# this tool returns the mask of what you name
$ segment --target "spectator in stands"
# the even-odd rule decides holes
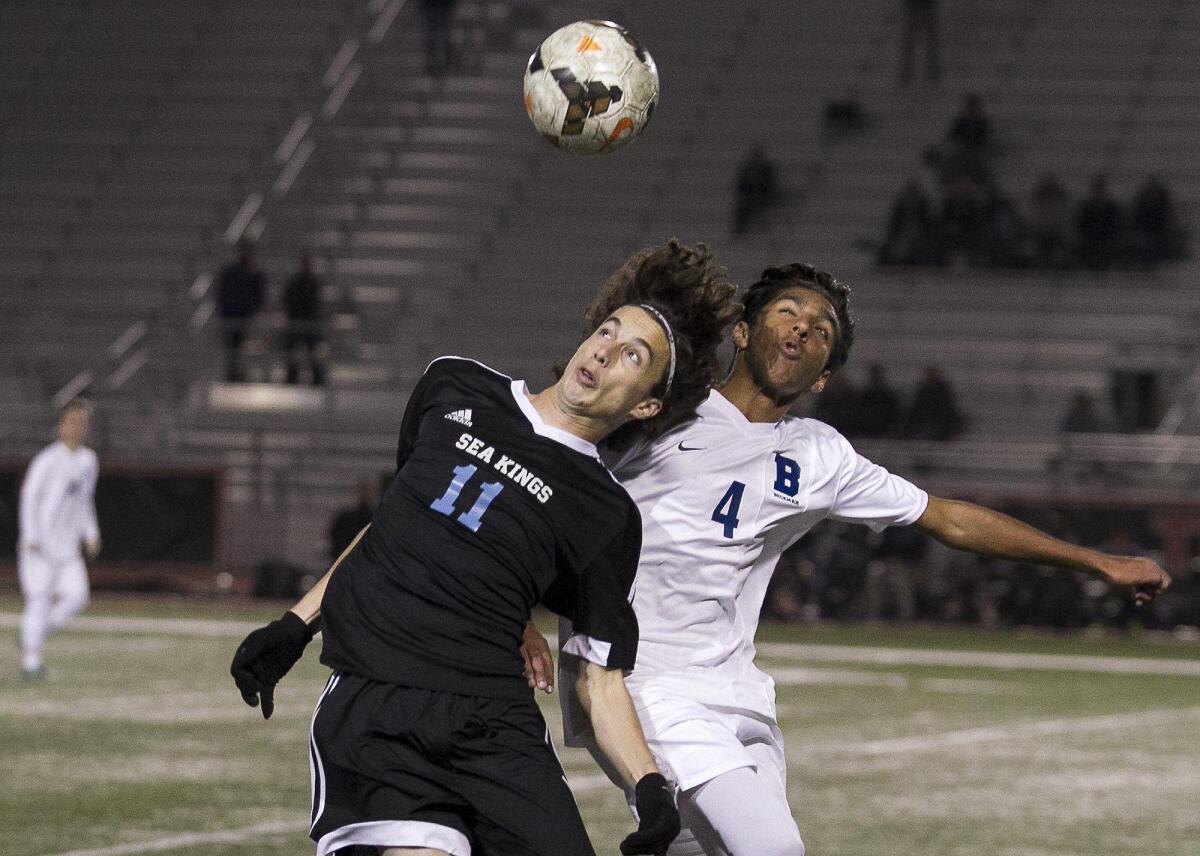
[[[841,372],[834,382],[828,383],[823,391],[815,397],[813,417],[835,428],[843,434],[850,437],[858,436],[859,430],[859,391],[850,374]]]
[[[738,168],[736,187],[736,198],[733,229],[734,234],[741,234],[745,232],[751,221],[777,201],[778,192],[775,163],[767,156],[762,145],[756,143],[747,153]]]
[[[1157,427],[1162,416],[1159,374],[1153,369],[1126,367],[1110,370],[1110,387],[1114,428],[1120,433],[1133,433],[1151,430]]]
[[[1121,235],[1121,212],[1118,204],[1109,193],[1106,176],[1098,173],[1092,180],[1090,196],[1081,201],[1076,217],[1078,257],[1084,267],[1095,270],[1106,270],[1119,258]]]
[[[918,40],[923,41],[925,50],[925,78],[927,82],[935,83],[941,80],[940,48],[939,43],[939,17],[938,0],[902,0],[902,32],[900,80],[902,84],[908,84],[913,78]]]
[[[807,543],[803,540],[781,554],[771,579],[763,606],[764,617],[785,621],[802,621],[819,617],[819,609],[814,609],[816,601],[816,567],[808,556]]]
[[[884,367],[875,362],[868,367],[868,382],[858,394],[857,436],[868,438],[879,438],[895,436],[898,431],[901,414],[899,397],[895,390],[888,384]]]
[[[942,244],[939,254],[943,262],[953,264],[963,261],[973,265],[983,265],[987,253],[988,237],[988,219],[987,196],[985,190],[966,175],[959,175],[947,191],[943,200],[941,223]]]
[[[919,181],[913,179],[895,199],[889,219],[887,235],[879,255],[879,263],[885,265],[924,265],[937,263],[938,231],[938,222],[928,195]]]
[[[262,306],[265,294],[266,277],[255,264],[253,244],[243,239],[238,245],[238,259],[223,268],[219,275],[216,299],[216,311],[222,322],[226,362],[226,380],[233,382],[245,381],[246,375],[241,353],[249,325]]]
[[[287,323],[285,334],[285,342],[287,365],[286,381],[290,384],[298,383],[300,371],[300,351],[305,354],[314,386],[323,385],[325,378],[325,369],[320,352],[323,344],[322,291],[323,283],[314,271],[312,253],[306,249],[300,255],[298,271],[289,278],[285,288],[284,301]]]
[[[1065,268],[1071,265],[1070,231],[1071,227],[1070,201],[1066,189],[1055,174],[1049,173],[1040,180],[1032,193],[1028,220],[1030,247],[1029,252],[1031,264],[1036,267]]]
[[[1012,199],[993,184],[984,189],[985,206],[984,221],[984,241],[983,258],[986,265],[993,268],[1011,268],[1024,266],[1023,246],[1025,239],[1025,224]]]
[[[952,180],[961,174],[966,174],[976,181],[985,181],[989,175],[988,159],[993,143],[991,121],[984,108],[982,96],[973,92],[965,96],[962,111],[952,122],[946,134],[946,146],[942,156],[942,168],[948,180]]]
[[[376,491],[371,480],[364,477],[359,483],[357,491],[357,500],[355,505],[343,508],[336,513],[331,523],[328,538],[330,559],[336,562],[345,549],[350,545],[361,530],[371,522],[377,503]]]
[[[991,122],[984,109],[982,96],[977,93],[972,93],[964,96],[962,112],[953,120],[947,134],[947,141],[959,148],[983,154],[992,146]]]
[[[871,622],[889,618],[906,624],[916,618],[917,602],[916,581],[921,561],[927,549],[928,541],[919,531],[906,527],[890,527],[881,533],[873,533],[869,536],[873,549],[873,557],[866,567],[864,598],[864,617]]]
[[[489,48],[499,49],[504,45],[507,28],[507,16],[499,14],[505,9],[503,4],[467,0],[458,4],[457,12],[451,31],[451,47],[452,67],[465,73],[477,74],[481,70]]]
[[[1130,250],[1134,261],[1149,266],[1153,266],[1182,255],[1181,231],[1176,221],[1173,201],[1169,190],[1159,178],[1152,176],[1145,181],[1135,194],[1130,206]]]
[[[41,450],[32,460],[21,485],[19,503],[18,577],[25,602],[19,633],[22,679],[41,682],[48,677],[42,661],[42,648],[47,635],[61,628],[86,605],[90,593],[84,558],[95,559],[101,547],[94,498],[99,464],[95,452],[84,444],[90,427],[91,405],[76,399],[62,408],[57,425],[57,441]]]
[[[1059,429],[1064,433],[1102,433],[1112,430],[1111,421],[1098,412],[1097,398],[1089,391],[1085,389],[1078,389],[1073,395]]]
[[[451,30],[457,0],[424,0],[425,40],[425,49],[426,69],[429,74],[439,77],[456,66],[456,55],[452,40]]]
[[[912,439],[942,441],[949,440],[961,434],[965,427],[966,420],[959,407],[953,387],[937,367],[931,365],[926,367],[923,379],[915,391],[905,422],[903,435]]]

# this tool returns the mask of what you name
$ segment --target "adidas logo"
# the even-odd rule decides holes
[[[472,413],[471,409],[463,409],[453,412],[447,413],[444,418],[450,420],[460,423],[468,427],[474,427],[471,419]]]

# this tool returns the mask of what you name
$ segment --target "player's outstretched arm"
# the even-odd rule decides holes
[[[915,523],[915,527],[949,546],[987,556],[1051,565],[1094,573],[1114,584],[1131,587],[1137,605],[1145,605],[1170,585],[1171,577],[1155,561],[1141,557],[1114,556],[1063,541],[1002,513],[972,503],[930,497],[928,508]]]
[[[300,658],[319,627],[321,605],[329,580],[336,569],[359,542],[369,527],[364,527],[323,576],[300,600],[279,619],[250,633],[235,652],[230,670],[244,701],[252,707],[260,705],[264,718],[269,719],[273,711],[273,695],[275,686]]]
[[[622,854],[663,854],[680,831],[681,825],[671,786],[660,772],[647,745],[631,699],[626,688],[621,670],[606,668],[586,661],[576,685],[580,701],[591,720],[596,743],[633,792],[640,826],[622,842],[620,847]]]

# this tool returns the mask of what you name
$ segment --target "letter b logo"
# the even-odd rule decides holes
[[[774,484],[774,490],[789,497],[795,497],[799,489],[799,482],[800,468],[797,462],[780,454],[776,454],[776,478]]]

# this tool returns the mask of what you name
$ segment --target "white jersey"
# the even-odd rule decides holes
[[[98,474],[98,460],[93,450],[82,446],[72,450],[63,442],[55,442],[36,455],[30,465],[21,487],[19,516],[20,524],[20,541],[22,545],[37,544],[42,555],[52,559],[66,559],[79,556],[82,542],[99,538],[94,501],[94,492]]]
[[[719,392],[712,391],[694,419],[619,463],[612,470],[636,502],[643,520],[643,539],[633,603],[641,631],[636,666],[625,682],[640,705],[670,697],[775,715],[774,682],[754,665],[754,639],[767,587],[780,554],[824,518],[863,523],[877,529],[916,522],[927,506],[928,494],[859,455],[839,432],[819,421],[788,416],[773,424],[751,422]]]

